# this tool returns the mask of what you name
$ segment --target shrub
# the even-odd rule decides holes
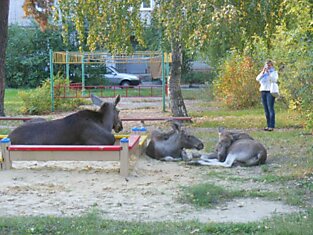
[[[264,63],[265,59],[270,58],[275,61],[275,67],[279,72],[279,82],[280,92],[283,99],[291,109],[299,111],[306,119],[305,127],[313,133],[313,86],[313,81],[312,77],[313,69],[312,63],[313,59],[312,40],[312,23],[311,16],[312,8],[308,7],[309,0],[301,0],[299,1],[285,1],[281,4],[281,8],[285,9],[284,14],[280,23],[275,29],[275,33],[271,39],[271,47],[267,47],[266,38],[254,36],[252,43],[245,45],[245,53],[249,53],[260,66]]]
[[[51,27],[45,33],[41,32],[39,28],[35,26],[33,27],[24,27],[16,25],[13,25],[8,28],[8,43],[6,57],[6,85],[11,88],[17,88],[21,87],[26,88],[34,88],[39,86],[43,81],[45,79],[49,77],[49,48],[52,48],[57,51],[66,49],[62,41],[61,33]]]
[[[203,84],[206,83],[212,83],[213,79],[213,72],[205,72],[207,73],[201,72],[188,72],[187,74],[183,74],[182,77],[182,83],[188,84],[191,85],[195,83]]]
[[[277,33],[274,42],[274,47],[272,51],[273,55],[273,58],[280,62],[284,66],[280,74],[281,88],[285,90],[285,95],[290,107],[297,110],[303,114],[306,119],[306,128],[313,133],[313,81],[312,77],[313,71],[313,53],[312,48],[313,44],[310,36],[312,27],[310,22],[309,17],[304,17],[304,15],[309,15],[309,9],[303,8],[299,4],[295,4],[294,15],[294,19],[301,18],[300,20],[294,20],[294,22],[299,22],[287,34],[286,32],[289,25],[283,25],[277,29]]]
[[[215,206],[220,203],[224,202],[225,200],[230,199],[237,195],[232,192],[228,191],[225,189],[219,186],[209,183],[203,183],[205,184],[200,184],[182,188],[182,194],[180,197],[181,202],[193,204],[200,207],[204,207],[211,208]]]
[[[46,114],[51,112],[51,107],[50,84],[50,79],[46,79],[40,87],[30,91],[26,91],[18,92],[23,102],[23,105],[20,111],[25,114],[30,114],[35,115],[42,114]],[[65,111],[72,110],[76,108],[80,105],[86,103],[82,98],[66,99],[59,98],[55,98],[55,111]],[[57,75],[54,81],[55,86],[59,85],[62,87],[65,85],[66,81],[65,79],[62,79]],[[63,89],[58,89],[54,88],[55,97],[59,97]]]
[[[214,96],[218,99],[222,101],[227,107],[238,109],[246,108],[251,107],[255,105],[260,101],[260,97],[258,89],[259,85],[255,79],[257,75],[257,71],[256,66],[252,59],[247,56],[241,56],[235,52],[228,57],[221,66],[220,74],[218,78],[214,83]]]

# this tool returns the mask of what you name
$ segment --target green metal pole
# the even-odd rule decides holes
[[[162,102],[163,112],[165,112],[166,111],[165,106],[165,73],[164,58],[164,54],[162,50],[161,54],[162,52],[162,62],[161,66],[162,72]]]
[[[49,58],[50,66],[50,87],[51,103],[51,112],[54,112],[54,83],[53,66],[53,52],[51,48],[49,51],[50,60]]]
[[[166,69],[166,77],[167,81],[165,82],[167,82],[167,86],[169,86],[169,77],[170,71],[169,60],[170,62],[169,58],[169,54],[167,54],[167,60],[166,61],[168,62],[165,63]]]
[[[69,75],[70,71],[69,73],[69,54],[67,50],[66,53],[66,90],[68,95],[69,91],[69,86],[70,82]]]
[[[84,54],[82,54],[82,62],[81,60],[82,64],[82,96],[86,95],[85,94],[85,69],[84,58]]]

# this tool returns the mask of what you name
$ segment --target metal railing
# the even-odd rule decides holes
[[[54,86],[54,92],[55,98],[89,98],[92,93],[100,97],[115,97],[116,95],[120,95],[123,97],[162,97],[162,85],[150,85],[126,86],[112,85],[102,86],[104,85],[96,86],[92,85],[83,87],[81,83],[74,83],[69,86],[63,85]]]

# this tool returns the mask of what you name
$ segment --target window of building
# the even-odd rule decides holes
[[[152,9],[152,0],[145,0],[143,1],[142,2],[142,7],[140,8],[145,9]]]

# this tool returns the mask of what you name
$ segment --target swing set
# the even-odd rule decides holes
[[[50,48],[50,81],[51,111],[54,112],[55,95],[54,74],[54,70],[57,65],[65,66],[65,84],[62,98],[70,98],[77,97],[77,92],[80,91],[80,97],[86,98],[90,96],[91,92],[100,91],[102,95],[104,91],[110,90],[114,96],[117,90],[122,91],[122,90],[127,94],[123,96],[128,96],[128,87],[120,89],[124,87],[114,85],[106,86],[86,86],[86,66],[92,66],[103,65],[108,66],[119,67],[124,71],[130,70],[130,73],[142,73],[147,74],[154,79],[156,78],[161,80],[161,87],[159,84],[158,88],[161,89],[163,111],[165,111],[166,80],[169,76],[169,65],[171,62],[171,53],[164,53],[156,51],[146,51],[136,52],[131,55],[122,54],[116,55],[112,55],[106,52],[71,52],[67,51],[55,52]],[[81,83],[70,83],[70,77],[71,73],[70,68],[71,65],[80,66],[81,74]],[[133,90],[137,89],[137,97],[141,97],[142,91],[148,87],[139,85],[140,86],[132,87]],[[76,97],[71,94],[72,91],[76,92]],[[152,95],[152,86],[149,86],[151,90],[151,97]],[[131,70],[138,69],[135,72]]]

